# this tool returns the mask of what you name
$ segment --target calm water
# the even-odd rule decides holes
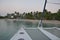
[[[32,24],[34,23],[30,22],[28,22],[16,21],[10,20],[12,21],[6,20],[0,20],[0,40],[9,40],[20,28],[21,26],[22,28],[22,24],[23,25],[27,27],[36,27],[37,25],[37,23]]]
[[[26,27],[37,27],[38,23],[29,22],[19,21],[7,20],[0,19],[0,40],[9,40],[20,28],[21,27],[24,25]],[[45,27],[49,26],[45,24],[44,24]],[[50,24],[51,28],[52,26],[51,25],[53,24]],[[59,25],[58,27],[60,27]]]

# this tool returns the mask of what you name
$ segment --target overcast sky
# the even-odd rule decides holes
[[[21,13],[25,12],[38,11],[42,11],[43,9],[44,1],[46,0],[0,0],[0,15],[6,15],[8,13],[14,13],[12,12],[17,11]],[[59,8],[60,10],[60,5],[52,4],[47,3],[46,9],[49,11],[54,12],[56,12]],[[59,3],[60,3],[60,0],[48,0],[48,2]]]

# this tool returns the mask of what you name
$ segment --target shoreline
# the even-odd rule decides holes
[[[0,20],[4,20],[13,21],[11,20],[16,21],[27,21],[35,23],[40,21],[41,20],[37,20],[27,19],[0,19]],[[43,23],[47,23],[56,24],[60,24],[60,21],[54,20],[42,20]]]
[[[47,23],[56,24],[60,24],[60,21],[54,20],[43,20],[43,23]]]

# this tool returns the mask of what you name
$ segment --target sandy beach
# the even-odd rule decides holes
[[[47,23],[56,24],[60,24],[60,21],[54,20],[43,20],[43,23]]]
[[[56,24],[60,24],[60,21],[54,20],[44,20],[41,22],[46,23]],[[38,22],[41,20],[36,20],[24,19],[26,20],[22,20],[24,21],[35,22],[33,23]]]
[[[12,21],[26,21],[35,23],[38,22],[38,24],[40,20],[36,20],[26,19],[6,19],[6,20],[10,21],[14,20]],[[60,24],[60,21],[54,20],[44,20],[41,22],[46,23],[56,24]]]

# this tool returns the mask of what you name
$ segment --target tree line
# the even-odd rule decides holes
[[[43,14],[41,13],[43,12],[37,12],[39,11],[33,12],[29,12],[27,13],[25,12],[21,14],[21,13],[14,11],[16,12],[9,14],[8,12],[7,15],[3,16],[0,16],[0,19],[7,19],[5,18],[10,19],[18,19],[16,18],[21,19],[32,19],[36,20],[34,19],[40,20],[42,18],[45,20],[60,20],[60,9],[57,9],[59,10],[55,13],[53,13],[49,11],[45,10]]]

